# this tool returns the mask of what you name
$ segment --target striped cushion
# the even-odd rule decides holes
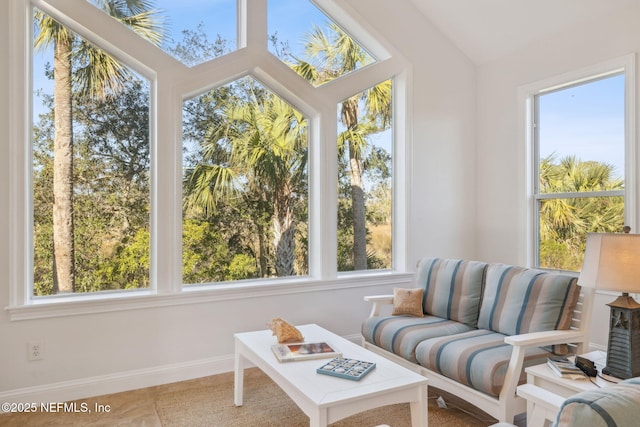
[[[640,378],[633,378],[620,383],[603,388],[579,393],[567,399],[563,404],[559,412],[554,425],[557,427],[574,426],[605,427],[634,427],[640,425]]]
[[[412,362],[416,363],[415,348],[420,342],[428,338],[468,331],[470,327],[458,322],[444,319],[434,316],[428,316],[420,318],[407,316],[389,316],[387,317],[370,317],[363,322],[362,329],[362,334],[365,340]]]
[[[550,330],[569,329],[571,317],[579,296],[579,288],[576,278],[568,275],[499,264],[490,264],[487,269],[484,297],[480,309],[478,327],[509,335]]]
[[[505,335],[483,329],[479,329],[451,336],[446,336],[425,340],[416,347],[416,358],[419,364],[431,370],[492,396],[498,396],[504,383],[505,374],[511,355],[512,347],[504,342]],[[552,354],[540,348],[530,348],[525,351],[525,359],[524,366],[526,367],[546,362],[546,358]],[[523,370],[519,383],[524,383],[527,379]]]
[[[475,261],[433,258],[426,258],[421,260],[418,266],[416,287],[424,288],[423,307],[425,313],[447,319],[455,320],[473,327],[477,324],[484,274],[487,264]]]

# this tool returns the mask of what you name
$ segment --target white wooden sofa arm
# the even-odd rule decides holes
[[[374,296],[364,296],[364,300],[372,303],[373,305],[369,317],[378,316],[380,312],[381,307],[385,305],[393,305],[393,295],[376,295]]]
[[[587,339],[585,335],[582,331],[576,330],[553,330],[551,331],[533,332],[524,334],[509,336],[505,337],[504,341],[508,344],[519,347],[537,347],[558,344],[583,342]]]
[[[546,425],[546,420],[554,420],[566,398],[549,391],[533,384],[522,384],[517,389],[517,395],[527,400],[528,405],[527,414],[527,425],[532,427]]]
[[[520,395],[528,400],[536,401],[536,403],[544,404],[557,412],[567,398],[556,394],[533,384],[523,384],[518,389],[518,395]]]
[[[505,376],[504,384],[500,394],[500,400],[515,396],[519,378],[523,368],[524,357],[526,348],[569,343],[582,343],[587,339],[583,331],[577,330],[555,330],[549,331],[535,332],[505,337],[504,342],[513,346],[511,357]]]

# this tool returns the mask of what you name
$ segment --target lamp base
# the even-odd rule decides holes
[[[608,304],[611,308],[610,329],[607,356],[607,364],[603,371],[604,374],[611,375],[623,379],[640,376],[640,306],[628,293],[624,293],[614,301]]]

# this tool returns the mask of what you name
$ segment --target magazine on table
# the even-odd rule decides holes
[[[326,342],[303,342],[301,343],[284,343],[273,345],[272,350],[279,361],[283,362],[312,359],[325,358],[333,358],[342,354]]]
[[[563,378],[576,379],[585,378],[585,375],[583,371],[575,365],[576,364],[565,357],[548,357],[547,362],[548,366],[559,376]]]

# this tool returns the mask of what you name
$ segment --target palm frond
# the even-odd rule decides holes
[[[319,81],[319,73],[316,67],[305,61],[300,60],[293,64],[292,68],[296,73],[309,82],[313,83]]]
[[[36,34],[34,42],[34,46],[36,50],[43,51],[47,49],[58,41],[64,40],[65,42],[70,44],[76,35],[66,27],[55,20],[38,9],[34,9],[34,34]]]
[[[127,81],[131,80],[132,76],[131,72],[118,61],[100,49],[87,43],[81,43],[79,48],[74,51],[74,55],[79,58],[84,58],[82,66],[77,69],[74,73],[74,85],[81,96],[87,96],[92,98],[103,99],[116,94],[121,90]]]
[[[237,184],[237,178],[232,168],[216,165],[199,164],[185,173],[184,183],[185,193],[185,208],[200,208],[207,214],[215,212],[218,202],[226,198],[229,198],[238,193],[239,187]]]

